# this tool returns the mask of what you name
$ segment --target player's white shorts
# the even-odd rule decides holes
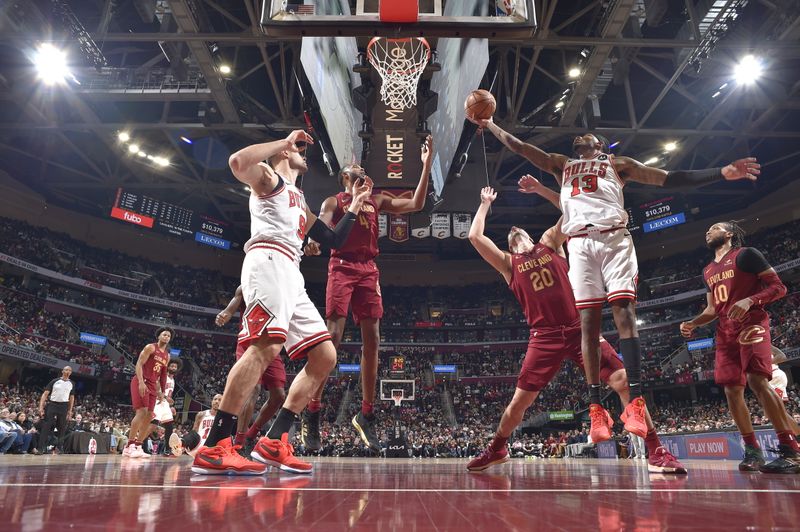
[[[165,423],[173,421],[173,417],[171,409],[169,403],[165,400],[156,403],[154,410],[154,418],[160,423]]]
[[[242,268],[241,281],[244,300],[247,305],[242,321],[242,328],[239,334],[239,342],[246,347],[259,337],[266,336],[284,341],[288,356],[293,359],[300,358],[310,349],[331,338],[320,314],[308,296],[304,284],[304,279],[296,263],[285,254],[271,249],[255,248],[247,252]]]
[[[638,276],[638,263],[631,235],[627,229],[618,229],[603,233],[599,231],[581,232],[586,236],[570,237],[567,246],[569,254],[569,278],[572,286],[577,308],[600,307],[606,302],[624,299],[635,299]]]

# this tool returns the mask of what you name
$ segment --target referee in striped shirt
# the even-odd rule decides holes
[[[40,452],[46,453],[47,445],[54,424],[58,432],[58,442],[55,448],[60,448],[64,438],[68,419],[71,417],[74,403],[74,383],[69,379],[73,369],[69,366],[65,366],[62,370],[61,377],[52,380],[47,386],[40,399],[39,406],[39,413],[42,418],[42,429],[39,441]]]

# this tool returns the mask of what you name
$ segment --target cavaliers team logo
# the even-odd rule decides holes
[[[407,241],[409,238],[409,219],[407,215],[391,215],[390,220],[390,227],[389,236],[390,240],[398,243]]]
[[[760,343],[764,341],[765,328],[759,325],[753,325],[742,330],[738,337],[738,341],[740,345],[751,345]]]

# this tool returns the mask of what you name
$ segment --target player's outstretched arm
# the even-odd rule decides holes
[[[215,319],[215,324],[220,327],[226,324],[230,320],[237,308],[241,305],[243,298],[242,288],[240,284],[237,288],[233,297],[228,304],[225,309],[224,309],[218,313]]]
[[[761,283],[760,289],[752,295],[734,303],[728,313],[729,319],[742,320],[753,305],[762,306],[783,298],[787,292],[787,288],[778,275],[760,251],[751,247],[746,247],[737,255],[736,262],[738,268],[745,272],[757,274]]]
[[[551,189],[543,185],[539,180],[528,174],[525,174],[518,182],[518,191],[527,194],[538,194],[556,207],[561,212],[560,198],[559,194]]]
[[[334,196],[330,196],[323,202],[318,219],[324,223],[330,226],[338,202]],[[307,256],[317,256],[321,254],[321,249],[319,243],[312,238],[308,238],[307,243],[304,248],[304,254]]]
[[[695,329],[710,323],[714,321],[717,317],[717,316],[712,299],[712,292],[707,292],[707,305],[703,311],[697,316],[691,320],[680,323],[680,331],[682,335],[687,338],[691,338]]]
[[[474,119],[468,116],[467,119],[478,125],[480,128],[485,129],[491,132],[509,149],[513,152],[526,158],[538,168],[559,178],[568,159],[565,155],[546,152],[535,146],[524,142],[501,128],[491,119]]]
[[[423,165],[421,176],[412,198],[395,198],[382,194],[376,195],[374,199],[379,210],[395,214],[400,214],[421,211],[424,207],[429,185],[429,181],[433,157],[433,142],[432,137],[428,135],[423,144],[421,150],[421,158]]]
[[[490,187],[484,187],[480,192],[481,203],[473,219],[470,229],[468,237],[471,243],[482,257],[485,260],[501,274],[508,284],[511,280],[511,264],[510,255],[497,247],[492,240],[485,236],[484,232],[486,216],[491,204],[497,198],[497,193]]]
[[[739,159],[724,167],[698,170],[680,170],[668,171],[647,166],[636,160],[628,157],[617,157],[614,161],[621,178],[626,181],[632,181],[650,185],[669,187],[697,187],[717,181],[726,180],[732,181],[744,179],[755,181],[760,173],[760,165],[754,157]]]
[[[229,165],[235,177],[252,188],[258,193],[268,193],[277,183],[277,176],[270,172],[266,172],[268,182],[264,182],[266,166],[260,163],[283,151],[298,152],[305,148],[296,143],[313,144],[313,138],[303,130],[296,130],[289,134],[286,138],[282,140],[248,146],[232,154],[229,159]],[[262,187],[267,190],[255,190]]]
[[[322,221],[307,208],[306,210],[307,222],[310,226],[308,232],[308,236],[321,244],[331,248],[339,248],[344,244],[351,231],[358,212],[359,212],[364,202],[372,193],[371,182],[365,182],[360,185],[354,185],[351,189],[352,200],[345,213],[334,229],[331,229],[327,224]]]
[[[540,243],[557,252],[560,256],[565,257],[566,255],[562,247],[569,237],[561,231],[563,217],[561,217],[555,225],[544,232],[540,239]]]

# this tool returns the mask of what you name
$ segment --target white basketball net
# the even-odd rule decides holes
[[[426,40],[422,38],[391,39],[376,37],[368,44],[367,55],[369,61],[381,76],[382,80],[380,91],[382,101],[388,106],[394,109],[400,109],[409,108],[417,104],[417,89],[418,83],[430,57],[430,49]]]

